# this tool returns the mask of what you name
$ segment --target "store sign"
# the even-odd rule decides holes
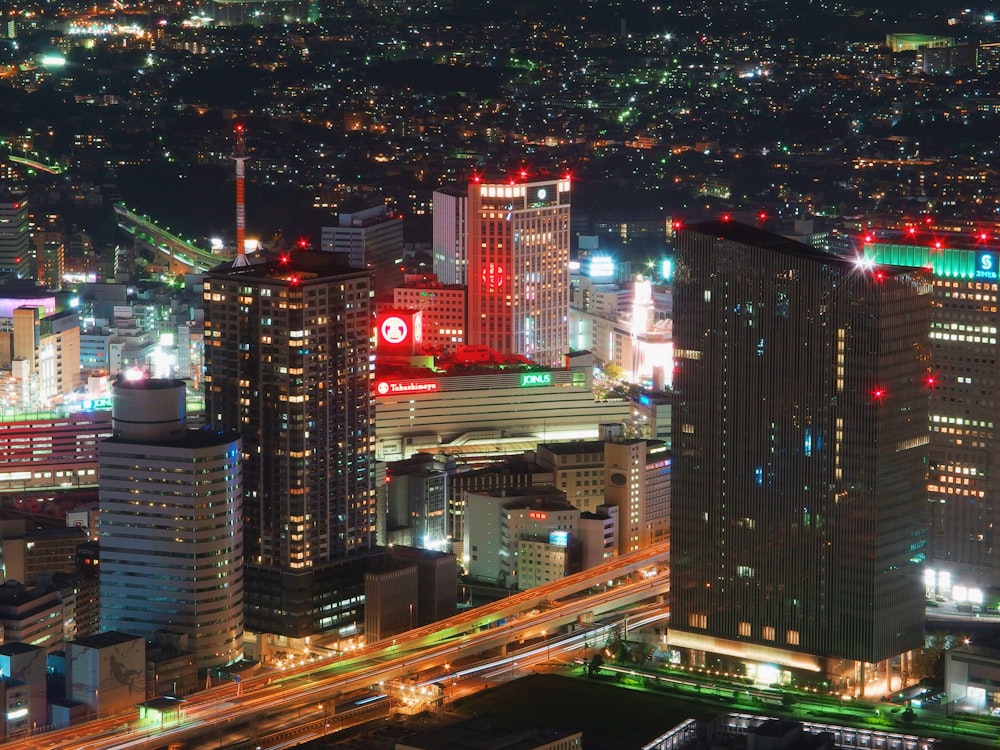
[[[481,273],[481,277],[483,284],[490,293],[494,292],[504,285],[505,276],[503,267],[493,262],[489,262],[483,269]]]
[[[108,397],[98,398],[85,400],[82,402],[82,406],[85,411],[98,410],[110,410],[112,407],[112,398]]]
[[[439,384],[435,382],[397,381],[379,381],[376,385],[375,390],[377,395],[381,396],[402,394],[423,393],[430,393],[435,392],[439,389]]]
[[[524,373],[521,375],[520,386],[522,387],[539,386],[552,385],[552,374],[548,372],[544,373]]]
[[[381,333],[383,340],[391,344],[398,344],[405,341],[409,332],[409,328],[406,321],[397,316],[392,316],[385,319],[381,325]]]
[[[549,534],[549,544],[554,546],[563,547],[568,547],[569,538],[568,531],[562,530],[551,530]]]
[[[975,279],[997,280],[999,278],[997,264],[997,254],[990,252],[978,252],[976,256]]]

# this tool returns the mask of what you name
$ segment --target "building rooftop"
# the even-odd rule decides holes
[[[569,732],[552,728],[531,726],[510,719],[490,718],[480,718],[429,731],[409,738],[396,746],[433,750],[531,750],[579,735],[579,732]]]
[[[573,441],[553,443],[542,443],[538,444],[538,448],[542,448],[556,455],[570,455],[584,453],[603,453],[605,441],[601,440],[581,440],[579,441]]]
[[[351,267],[345,254],[306,250],[297,250],[280,254],[260,253],[261,261],[238,267],[233,260],[223,263],[204,274],[206,280],[221,276],[250,277],[264,279],[297,281],[303,284],[315,279],[345,276],[371,276],[371,271]]]
[[[41,647],[21,642],[14,641],[0,645],[0,655],[11,656],[42,650]]]
[[[86,648],[99,649],[108,648],[113,646],[143,639],[141,637],[117,631],[107,631],[74,640],[69,643]]]
[[[216,431],[206,428],[200,429],[187,429],[183,438],[172,440],[155,439],[151,440],[136,440],[118,436],[109,437],[104,442],[110,445],[120,444],[131,445],[150,445],[189,449],[209,448],[234,442],[241,437],[237,431]]]

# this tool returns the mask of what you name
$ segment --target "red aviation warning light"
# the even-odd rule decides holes
[[[766,221],[768,217],[767,216],[766,212],[762,211],[760,212],[759,212],[757,217],[758,221],[762,223]]]
[[[680,230],[683,226],[683,224],[681,220],[674,220],[673,223],[673,229],[676,231]]]
[[[907,229],[907,233],[911,236],[915,235],[917,231],[916,227],[915,227],[911,225]]]
[[[522,180],[526,180],[528,176],[528,174],[527,170],[522,168],[520,171],[520,177]]]
[[[986,242],[988,240],[989,236],[987,232],[983,231],[982,231],[978,233],[977,238],[978,236],[978,241],[982,242]]]
[[[925,380],[926,385],[930,388],[935,388],[937,384],[936,376],[932,374],[928,374]]]
[[[885,398],[886,392],[884,388],[880,387],[875,387],[871,393],[873,399],[880,402]]]
[[[933,244],[934,249],[937,250],[941,250],[943,246],[943,244],[940,240],[936,240]]]
[[[728,222],[732,219],[731,218],[730,214],[727,213],[722,215],[721,220],[724,222]]]

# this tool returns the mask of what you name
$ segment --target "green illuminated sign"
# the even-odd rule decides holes
[[[552,385],[552,373],[522,373],[520,384],[522,387],[533,386]]]

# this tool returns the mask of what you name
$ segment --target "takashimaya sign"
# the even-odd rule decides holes
[[[537,373],[525,373],[521,374],[520,384],[522,387],[527,386],[535,386],[552,385],[552,374],[548,372],[542,373],[535,372]]]
[[[378,381],[375,387],[376,394],[380,396],[415,393],[430,393],[438,390],[439,384],[435,382],[401,381]]]

